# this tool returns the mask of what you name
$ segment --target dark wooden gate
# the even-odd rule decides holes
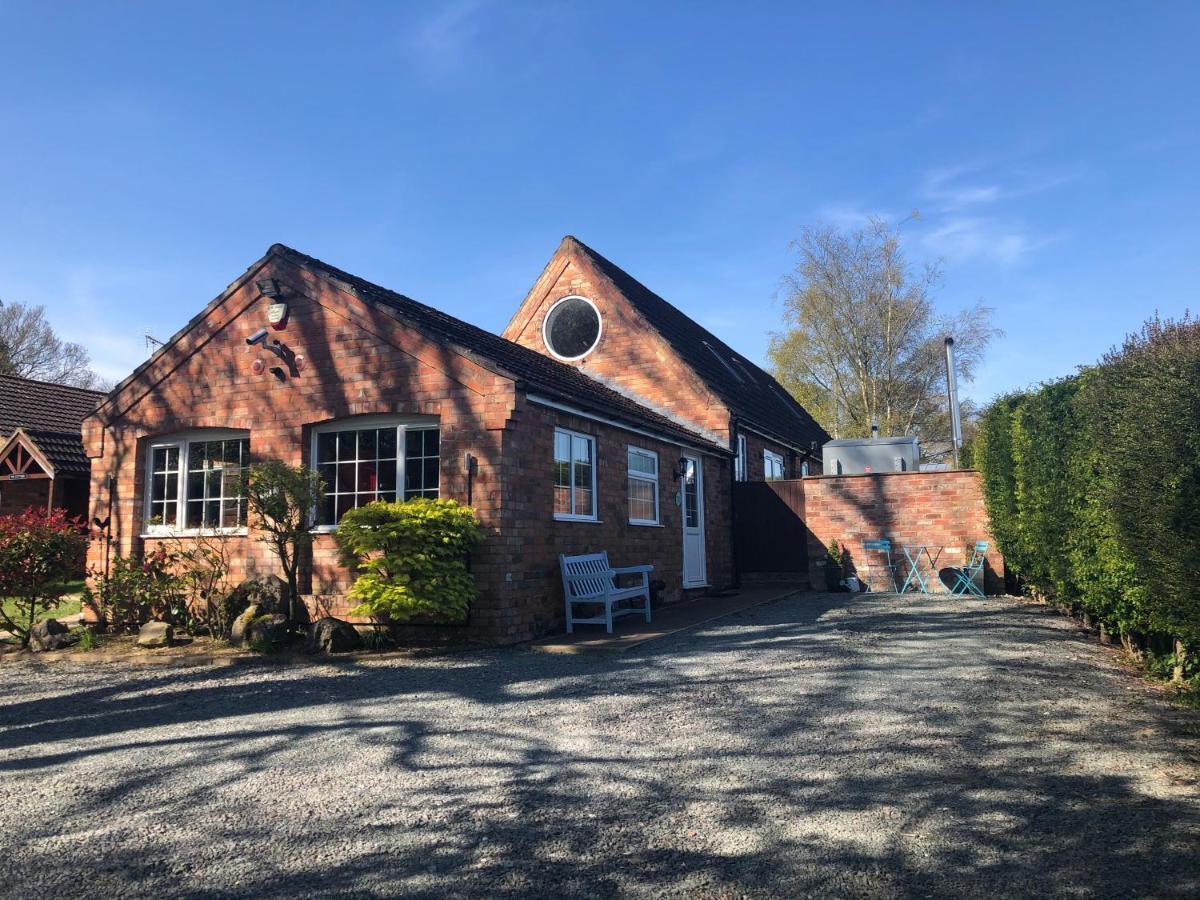
[[[734,541],[738,570],[745,574],[799,574],[808,572],[807,528],[804,523],[804,487],[800,480],[735,483],[733,497],[734,519]]]

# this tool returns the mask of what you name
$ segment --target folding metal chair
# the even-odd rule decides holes
[[[892,559],[891,544],[890,540],[882,539],[863,541],[863,550],[868,553],[875,552],[882,554],[884,562],[882,566],[888,573],[892,592],[898,592],[897,581],[897,568]],[[874,586],[875,578],[875,566],[867,559],[871,574],[867,580],[868,591],[877,592]]]
[[[985,541],[977,541],[975,545],[970,558],[964,567],[952,569],[955,575],[955,582],[950,591],[951,595],[962,595],[969,594],[982,598],[986,596],[975,582],[975,578],[983,571],[989,543]]]

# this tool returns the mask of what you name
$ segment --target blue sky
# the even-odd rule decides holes
[[[856,224],[869,214],[922,217],[904,226],[911,259],[942,258],[946,272],[938,303],[947,311],[979,301],[995,307],[1005,332],[969,393],[979,399],[1089,363],[1156,310],[1173,316],[1198,305],[1200,5],[1185,3],[873,4],[451,2],[443,5],[387,3],[29,4],[0,2],[0,299],[43,304],[59,332],[88,346],[100,373],[118,379],[144,358],[142,331],[170,335],[277,240],[491,329],[501,329],[563,234],[572,233],[605,254],[756,361],[780,319],[779,280],[790,269],[789,241],[808,223]]]

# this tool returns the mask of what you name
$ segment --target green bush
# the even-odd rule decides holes
[[[1182,321],[1153,320],[1099,362],[1074,377],[1047,384],[1028,393],[1000,397],[983,413],[975,453],[994,535],[1009,567],[1024,585],[1058,603],[1086,611],[1117,632],[1139,636],[1175,637],[1194,648],[1200,641],[1200,322],[1185,317]]]
[[[384,617],[399,623],[426,616],[438,620],[463,621],[474,596],[474,581],[466,567],[466,556],[482,535],[473,509],[451,500],[419,498],[395,503],[376,502],[346,512],[334,535],[345,563],[355,566],[359,573],[349,595],[361,603],[351,614]]]
[[[162,620],[186,628],[191,618],[187,605],[187,587],[177,571],[178,556],[162,546],[144,555],[116,556],[112,558],[107,581],[96,571],[91,572],[95,590],[90,586],[83,592],[83,602],[110,628],[119,632],[132,632],[150,620]]]

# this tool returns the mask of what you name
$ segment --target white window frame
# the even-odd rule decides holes
[[[786,467],[783,455],[764,448],[763,454],[764,466],[764,481],[775,480],[786,480]],[[777,462],[780,474],[779,478],[771,478],[768,473],[769,469],[769,465],[772,461]]]
[[[594,522],[599,521],[598,516],[597,476],[598,464],[598,444],[596,436],[560,427],[554,427],[554,433],[556,437],[560,434],[568,436],[572,439],[571,455],[569,459],[570,465],[570,508],[575,509],[575,491],[573,465],[574,461],[574,439],[580,439],[589,442],[591,449],[591,501],[592,509],[590,514],[566,513],[553,512],[553,518],[557,521],[583,521]],[[553,445],[552,447],[552,463],[553,461]]]
[[[654,519],[640,519],[630,516],[628,520],[629,524],[643,526],[657,526],[661,524],[661,512],[659,478],[659,460],[657,452],[632,445],[627,445],[627,473],[630,485],[636,480],[653,485],[654,511]],[[654,460],[654,476],[642,472],[636,471],[629,465],[630,457],[636,455],[641,456]],[[626,501],[628,516],[628,503],[631,498],[628,485]]]
[[[748,459],[747,437],[743,434],[738,434],[736,441],[735,472],[735,480],[739,482],[744,482],[748,480],[748,469],[747,465]]]
[[[318,471],[318,440],[320,435],[332,432],[366,430],[395,426],[397,430],[396,490],[398,499],[404,500],[406,449],[406,435],[408,431],[440,430],[440,419],[436,416],[403,416],[365,415],[330,420],[311,427],[309,454],[309,465],[314,471]],[[336,530],[337,523],[329,524],[314,524],[311,530],[316,533],[330,533]],[[441,490],[442,483],[441,470],[441,439],[439,435],[439,462],[438,497],[442,497]],[[316,523],[319,515],[319,509],[313,508],[310,521]]]
[[[198,429],[160,436],[148,440],[145,448],[142,532],[142,537],[168,537],[225,534],[234,535],[245,535],[248,530],[246,526],[200,528],[187,526],[187,497],[186,493],[190,444],[224,440],[247,440],[251,438],[250,430],[226,429]],[[176,525],[154,524],[150,523],[153,498],[153,459],[155,449],[177,448],[179,455],[179,464],[176,503]]]
[[[562,361],[570,362],[582,359],[592,352],[598,345],[603,335],[604,325],[603,317],[595,303],[587,297],[572,294],[565,296],[553,303],[544,316],[542,322],[542,331],[543,343],[552,357]],[[562,356],[553,348],[549,336],[549,326],[554,313],[560,306],[572,300],[581,300],[588,304],[596,314],[598,325],[597,335],[592,343],[583,353],[573,356]]]

